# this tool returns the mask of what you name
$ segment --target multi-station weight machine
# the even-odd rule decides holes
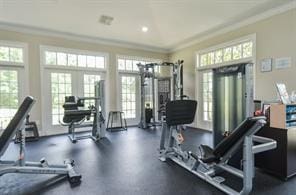
[[[163,114],[165,109],[165,105],[168,101],[172,100],[183,99],[183,60],[179,60],[175,63],[165,62],[161,63],[139,64],[138,65],[139,70],[140,74],[141,100],[141,116],[140,121],[138,127],[145,129],[150,127],[154,127],[160,123],[156,123],[156,107],[158,114],[158,120],[160,120]],[[171,73],[171,77],[160,77],[156,74],[155,69],[157,67],[165,67],[170,68]],[[158,95],[157,102],[158,106],[156,106],[156,95],[155,84],[157,81],[157,91]],[[148,95],[151,95],[150,104],[146,103],[146,99]],[[151,87],[150,94],[148,94],[148,87]]]
[[[78,140],[87,138],[91,138],[95,141],[105,137],[106,132],[105,119],[105,80],[100,81],[95,83],[95,97],[84,97],[66,96],[64,106],[63,104],[64,109],[64,113],[63,122],[59,122],[64,126],[68,126],[68,132],[70,140],[74,143]],[[86,135],[78,136],[74,130],[80,128],[85,128],[90,126],[92,129],[90,135]],[[87,100],[92,100],[95,102],[94,105],[90,105],[86,110],[84,107],[84,102]],[[93,121],[88,120],[93,116]]]

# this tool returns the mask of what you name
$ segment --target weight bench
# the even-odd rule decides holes
[[[246,119],[227,137],[220,142],[215,148],[205,145],[199,145],[199,155],[190,151],[184,151],[181,149],[181,145],[184,140],[181,133],[182,133],[183,125],[192,123],[194,120],[197,102],[192,100],[177,100],[166,103],[166,121],[163,121],[162,130],[160,149],[160,160],[165,161],[168,159],[172,160],[194,174],[227,194],[249,194],[252,189],[252,180],[254,176],[254,154],[270,150],[276,148],[276,141],[266,138],[253,135],[257,132],[266,124],[265,117],[251,117]],[[243,187],[241,191],[237,191],[224,183],[225,179],[216,175],[222,171],[225,171],[233,175],[243,179]],[[228,161],[234,154],[238,152],[240,148],[243,148],[242,171],[236,168],[228,165]]]
[[[25,123],[25,119],[29,113],[35,101],[33,98],[28,96],[24,100],[18,109],[16,113],[4,131],[0,138],[0,176],[4,174],[11,173],[41,174],[48,174],[63,175],[68,177],[69,181],[72,185],[76,185],[80,183],[81,175],[76,173],[74,169],[74,161],[70,160],[65,160],[63,165],[49,165],[47,161],[43,158],[38,162],[32,162],[26,161],[25,136],[25,129],[24,127]],[[19,130],[20,132],[20,146],[19,159],[12,161],[5,161],[1,160],[1,158],[5,152],[14,137]]]

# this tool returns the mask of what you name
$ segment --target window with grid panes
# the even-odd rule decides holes
[[[145,64],[156,63],[160,63],[160,60],[146,59],[135,58],[129,57],[119,57],[117,61],[118,69],[121,72],[138,72],[139,70],[137,64],[139,64],[139,63],[144,65]],[[160,73],[160,66],[156,66],[154,71],[157,73]],[[150,71],[152,71],[151,69]]]
[[[105,69],[106,60],[106,56],[93,55],[85,54],[85,55],[73,53],[64,52],[50,51],[45,51],[45,65],[62,66],[79,67],[97,69]]]
[[[203,89],[203,119],[206,121],[212,121],[212,110],[213,112],[212,103],[213,103],[212,98],[212,72],[205,72],[207,73],[203,73],[202,83]]]
[[[125,116],[127,119],[132,118],[136,118],[136,78],[133,76],[122,76],[121,78],[122,88],[121,93],[122,101],[121,99],[122,105],[122,110],[125,114]]]
[[[51,73],[51,82],[52,108],[52,125],[58,125],[63,118],[64,112],[63,105],[65,101],[65,96],[71,96],[72,94],[72,85],[71,74],[69,73]]]
[[[19,100],[18,102],[19,97],[18,80],[18,72],[15,70],[0,70],[0,130],[5,129],[8,124],[16,112],[18,108]]]
[[[253,53],[253,42],[251,41],[245,41],[247,42],[242,42],[234,45],[225,47],[223,48],[219,48],[209,52],[199,54],[198,53],[199,57],[198,67],[202,67],[211,65],[220,64],[225,62],[229,62],[246,58],[248,58],[252,57]]]
[[[84,74],[84,97],[95,97],[95,82],[100,81],[101,79],[100,75],[94,75],[88,74]],[[91,105],[95,105],[95,100],[86,100],[85,103],[85,107],[89,107]]]
[[[21,72],[24,68],[25,64],[24,55],[24,47],[12,46],[14,43],[8,45],[5,43],[0,43],[0,136],[1,134],[1,130],[5,129],[17,110],[19,105],[20,92],[19,87],[19,82],[24,82],[19,80],[22,73]],[[13,65],[16,65],[15,69]],[[15,44],[18,45],[20,44]]]

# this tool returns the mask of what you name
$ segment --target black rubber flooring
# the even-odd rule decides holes
[[[119,195],[150,195],[199,194],[197,195],[223,194],[223,193],[172,162],[165,163],[158,160],[158,154],[157,149],[159,146],[160,130],[144,130],[136,128],[129,128],[128,132],[121,132],[107,133],[108,139],[103,140],[99,143],[96,143],[91,140],[82,140],[73,145],[65,135],[41,138],[39,141],[27,143],[27,156],[29,161],[37,161],[45,156],[49,163],[63,163],[63,159],[69,158],[74,159],[77,166],[76,168],[82,175],[82,183],[76,187],[71,187],[67,180],[53,175],[6,174],[0,177],[0,194],[40,194],[57,195],[61,194],[98,195],[102,194]],[[292,195],[296,194],[296,176],[285,182],[261,172],[257,170],[252,194],[287,194]],[[185,131],[186,144],[183,147],[195,151],[199,144],[207,144],[211,145],[211,140],[212,136],[210,132],[189,129]],[[12,142],[2,159],[15,159],[17,156],[18,146]],[[233,180],[233,184],[237,186],[237,180]]]

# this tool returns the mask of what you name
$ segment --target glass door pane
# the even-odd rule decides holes
[[[99,75],[88,74],[84,74],[83,77],[84,82],[83,86],[84,90],[84,94],[83,92],[84,97],[94,97],[95,95],[94,86],[95,88],[95,82],[99,81],[101,80],[101,76]],[[95,101],[93,100],[86,100],[85,102],[85,106],[86,108],[91,105],[94,105],[95,103]]]
[[[8,124],[16,112],[18,108],[19,100],[19,96],[18,75],[18,71],[16,70],[0,70],[0,133],[1,135],[1,130],[5,129]]]
[[[51,74],[51,84],[52,108],[51,106],[52,112],[52,125],[59,125],[59,121],[63,121],[62,120],[64,113],[63,105],[65,101],[65,96],[69,96],[72,95],[72,83],[71,74],[69,73],[58,73],[54,72],[52,73]]]
[[[125,114],[125,117],[128,119],[135,119],[136,117],[136,77],[134,76],[122,76],[121,79],[121,83],[122,87],[121,94],[122,110]]]

